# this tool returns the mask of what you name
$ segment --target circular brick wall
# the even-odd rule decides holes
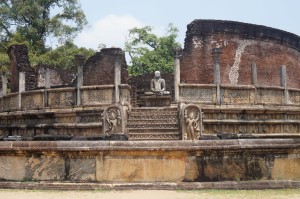
[[[264,26],[230,21],[210,20],[193,20],[187,27],[184,50],[181,59],[181,83],[209,84],[213,83],[213,59],[210,50],[213,48],[222,48],[222,53],[220,57],[221,77],[221,84],[230,84],[247,85],[252,84],[251,79],[251,64],[254,63],[257,65],[257,84],[264,86],[280,86],[280,69],[281,65],[286,65],[287,73],[287,87],[294,88],[300,88],[300,36],[280,30]]]

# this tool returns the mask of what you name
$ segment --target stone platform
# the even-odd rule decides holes
[[[75,182],[128,183],[181,182],[245,181],[278,180],[300,180],[300,139],[238,139],[236,140],[170,141],[47,141],[6,141],[0,142],[0,179],[16,181],[50,181]]]
[[[172,97],[169,95],[143,95],[139,97],[142,103],[142,106],[149,107],[167,107],[171,105]]]

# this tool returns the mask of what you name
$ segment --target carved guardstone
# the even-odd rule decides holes
[[[107,140],[128,140],[128,137],[126,133],[125,132],[125,126],[124,119],[125,115],[123,110],[122,107],[116,106],[111,106],[106,109],[103,114],[104,122],[104,136],[105,134]]]
[[[182,136],[183,140],[199,140],[199,139],[202,134],[203,129],[202,124],[202,112],[200,108],[198,106],[190,104],[191,105],[185,105],[181,110],[181,116],[182,132]]]

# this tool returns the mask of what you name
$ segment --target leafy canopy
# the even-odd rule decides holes
[[[125,51],[129,53],[131,60],[129,67],[129,73],[132,75],[137,75],[149,73],[153,73],[154,71],[158,70],[162,72],[173,72],[173,66],[174,62],[173,49],[181,44],[176,42],[178,30],[173,24],[169,24],[166,32],[165,36],[160,37],[156,35],[152,32],[153,28],[149,26],[146,26],[142,28],[134,28],[129,30],[129,40],[125,44]]]
[[[82,50],[85,52],[90,50],[88,49],[78,48],[71,42],[74,38],[83,28],[87,23],[86,18],[77,0],[0,0],[0,66],[4,67],[9,65],[9,61],[6,52],[9,46],[13,44],[26,44],[29,49],[29,53],[31,61],[35,62],[39,60],[43,63],[48,62],[59,66],[62,62],[62,60],[65,56],[64,62],[67,62],[67,59],[66,52],[73,52]],[[54,50],[46,46],[46,39],[54,41],[58,41],[62,46]],[[43,60],[49,58],[51,60]],[[54,63],[56,59],[58,62]],[[51,56],[55,54],[57,56]],[[67,65],[68,68],[71,65]],[[62,52],[61,54],[57,52]]]

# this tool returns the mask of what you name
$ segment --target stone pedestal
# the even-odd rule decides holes
[[[156,95],[152,95],[148,96],[144,95],[145,96],[141,96],[140,98],[142,102],[142,106],[149,107],[161,107],[170,106],[172,99],[170,95],[164,95],[160,96]]]

